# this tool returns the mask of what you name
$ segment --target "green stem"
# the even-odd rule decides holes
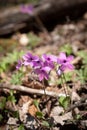
[[[66,88],[64,84],[63,77],[63,73],[61,76],[61,82],[63,85],[64,90],[67,97],[67,93]]]
[[[69,96],[69,92],[67,87],[66,86],[66,79],[64,73],[63,74],[63,78],[65,81],[65,89],[68,91],[66,91]]]

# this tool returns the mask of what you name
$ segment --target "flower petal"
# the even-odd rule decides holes
[[[67,61],[70,62],[74,59],[74,56],[71,55],[67,57]]]
[[[67,67],[68,69],[73,70],[74,68],[75,67],[71,64],[68,64]]]
[[[51,61],[56,62],[57,62],[57,56],[53,55],[50,55]]]
[[[62,59],[66,59],[66,54],[63,52],[62,52],[59,54],[59,58]]]
[[[57,71],[57,75],[60,76],[61,76],[62,72],[63,71],[59,68]]]
[[[17,65],[16,66],[17,71],[22,65],[22,61],[20,60],[19,60]]]

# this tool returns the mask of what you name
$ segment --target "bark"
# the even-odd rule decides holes
[[[40,1],[37,5],[36,7],[35,5],[34,11],[32,15],[24,14],[20,12],[20,6],[16,7],[8,8],[5,9],[0,11],[0,36],[12,33],[20,30],[21,29],[25,29],[29,30],[35,28],[36,24],[36,20],[37,16],[39,17],[42,22],[46,25],[51,26],[53,23],[60,21],[60,19],[64,19],[65,17],[70,16],[72,18],[73,16],[77,16],[76,17],[80,14],[80,15],[84,13],[86,10],[87,12],[87,0],[44,0]]]

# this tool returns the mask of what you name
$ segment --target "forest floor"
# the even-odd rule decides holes
[[[14,33],[11,37],[7,38],[0,38],[0,95],[0,130],[74,130],[86,130],[87,126],[87,13],[85,13],[82,18],[75,21],[65,22],[66,23],[56,25],[54,29],[50,32],[46,31],[44,32],[40,32],[36,34],[32,31],[33,32],[25,33],[21,34],[20,32]],[[16,70],[17,61],[27,52],[31,52],[32,54],[40,56],[43,54],[53,54],[58,56],[60,52],[64,52],[68,55],[73,55],[74,57],[73,64],[76,68],[72,71],[66,71],[65,76],[66,80],[63,84],[58,76],[58,79],[56,75],[53,71],[49,81],[45,83],[45,90],[46,94],[44,93],[43,84],[35,79],[34,75],[32,75],[29,67],[27,71],[25,67],[20,71]],[[68,91],[68,96],[66,96],[64,89],[64,85]]]

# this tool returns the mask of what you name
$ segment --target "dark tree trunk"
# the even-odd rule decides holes
[[[39,2],[35,8],[32,16],[27,14],[24,14],[20,12],[20,8],[19,6],[17,7],[8,8],[4,10],[0,11],[0,36],[12,33],[21,29],[25,29],[24,28],[29,30],[30,29],[33,27],[36,27],[34,26],[35,20],[35,18],[38,16],[45,25],[50,25],[48,26],[52,25],[52,23],[61,19],[64,19],[64,17],[69,16],[72,18],[74,16],[78,17],[76,16],[80,15],[86,11],[87,11],[87,0],[43,0]]]

